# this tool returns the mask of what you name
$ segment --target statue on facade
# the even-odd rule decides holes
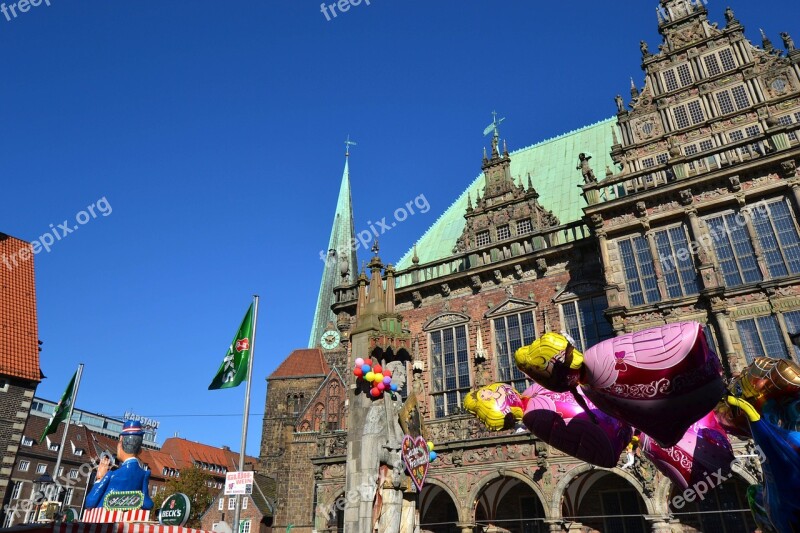
[[[782,32],[780,35],[783,41],[785,47],[788,52],[792,52],[796,50],[794,41],[788,32]]]
[[[403,407],[403,400],[399,394],[386,392],[382,399],[374,401],[368,411],[363,433],[362,448],[371,454],[369,469],[377,490],[373,502],[373,531],[380,533],[399,533],[403,506],[403,491],[404,469],[401,452],[404,433],[400,425],[399,417]],[[384,366],[392,371],[392,384],[396,384],[398,389],[402,389],[406,381],[405,363],[401,361],[391,361]]]
[[[645,58],[651,56],[651,54],[649,51],[648,45],[647,45],[646,41],[642,40],[641,42],[640,40],[640,48],[643,58]]]
[[[738,22],[735,17],[734,11],[729,7],[727,7],[724,14],[726,20],[726,24],[729,25],[734,24]]]
[[[583,177],[586,184],[595,183],[597,180],[593,170],[590,165],[589,162],[593,157],[584,153],[579,153],[579,165],[575,168],[581,171]]]
[[[122,462],[117,470],[110,471],[111,465],[109,457],[104,456],[97,469],[94,485],[87,495],[85,501],[86,509],[103,507],[106,496],[112,492],[129,491],[141,491],[143,496],[141,509],[149,510],[153,508],[153,502],[150,497],[148,487],[150,475],[150,471],[144,469],[138,458],[142,447],[144,432],[140,421],[126,421],[121,432],[117,446],[116,458]]]
[[[621,95],[618,94],[615,98],[616,106],[617,104],[618,113],[620,113],[624,112],[624,101]]]

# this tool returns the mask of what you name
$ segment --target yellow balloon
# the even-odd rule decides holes
[[[434,443],[431,441],[427,441],[427,446],[429,451],[433,451],[434,449]]]
[[[374,380],[374,373],[371,371],[365,375],[365,379],[369,382],[373,382]]]
[[[486,425],[488,429],[495,431],[513,428],[515,423],[521,420],[523,415],[523,404],[519,393],[510,385],[503,383],[495,383],[468,393],[464,400],[464,406],[467,411],[473,414]]]

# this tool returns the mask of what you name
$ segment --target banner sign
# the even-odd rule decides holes
[[[160,509],[159,518],[159,523],[166,526],[184,526],[189,518],[191,506],[190,501],[187,495],[180,493],[176,493],[165,499]]]
[[[248,495],[252,494],[252,489],[254,481],[254,471],[247,471],[245,472],[229,472],[226,474],[225,495]]]
[[[421,436],[414,437],[405,435],[402,445],[402,456],[403,460],[412,480],[419,491],[421,491],[426,477],[429,465],[429,452],[426,440]]]
[[[144,502],[144,494],[140,491],[112,491],[106,495],[103,504],[103,509],[110,511],[125,511],[141,509]]]

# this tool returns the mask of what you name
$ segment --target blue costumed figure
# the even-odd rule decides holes
[[[749,402],[729,395],[727,399],[729,404],[741,408],[747,417],[753,437],[765,459],[762,465],[764,476],[763,507],[774,529],[782,533],[800,533],[800,500],[797,495],[800,491],[800,432],[784,429],[770,422],[767,418],[763,418]]]
[[[118,469],[109,472],[110,462],[109,457],[104,457],[98,467],[94,485],[86,497],[85,508],[97,508],[103,506],[106,495],[112,492],[125,491],[141,491],[144,497],[142,509],[149,510],[153,508],[153,502],[149,495],[148,487],[150,472],[144,469],[138,459],[142,446],[144,433],[141,423],[137,421],[126,421],[120,435],[116,454],[118,459],[122,462]]]

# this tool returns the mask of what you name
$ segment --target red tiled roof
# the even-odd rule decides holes
[[[30,250],[30,245],[23,241],[0,233],[0,374],[13,377],[39,382],[41,378],[39,362],[38,339],[34,269],[34,261],[31,253],[25,261],[20,255],[20,250]]]
[[[58,426],[57,431],[49,435],[41,442],[39,440],[49,420],[38,416],[29,416],[22,435],[32,440],[33,444],[30,448],[34,453],[55,459],[59,452],[49,449],[48,444],[60,444],[66,424],[62,423]],[[90,439],[91,432],[84,427],[71,424],[68,432],[67,439],[62,459],[77,461],[88,461],[93,455],[94,449]],[[83,455],[76,455],[74,450],[83,449]]]
[[[143,448],[139,459],[150,468],[153,477],[163,478],[163,472],[165,468],[172,470],[179,470],[180,468],[174,458],[169,454],[161,451]]]
[[[226,468],[230,471],[234,471],[238,469],[239,454],[230,450],[199,443],[176,437],[171,437],[166,440],[161,448],[161,452],[171,455],[180,468],[189,468],[196,462],[206,463],[212,465],[217,465]],[[245,456],[245,464],[256,464],[259,459],[249,456]]]
[[[330,369],[319,347],[312,349],[300,349],[293,351],[269,377],[268,379],[315,376],[324,376],[328,374]]]

